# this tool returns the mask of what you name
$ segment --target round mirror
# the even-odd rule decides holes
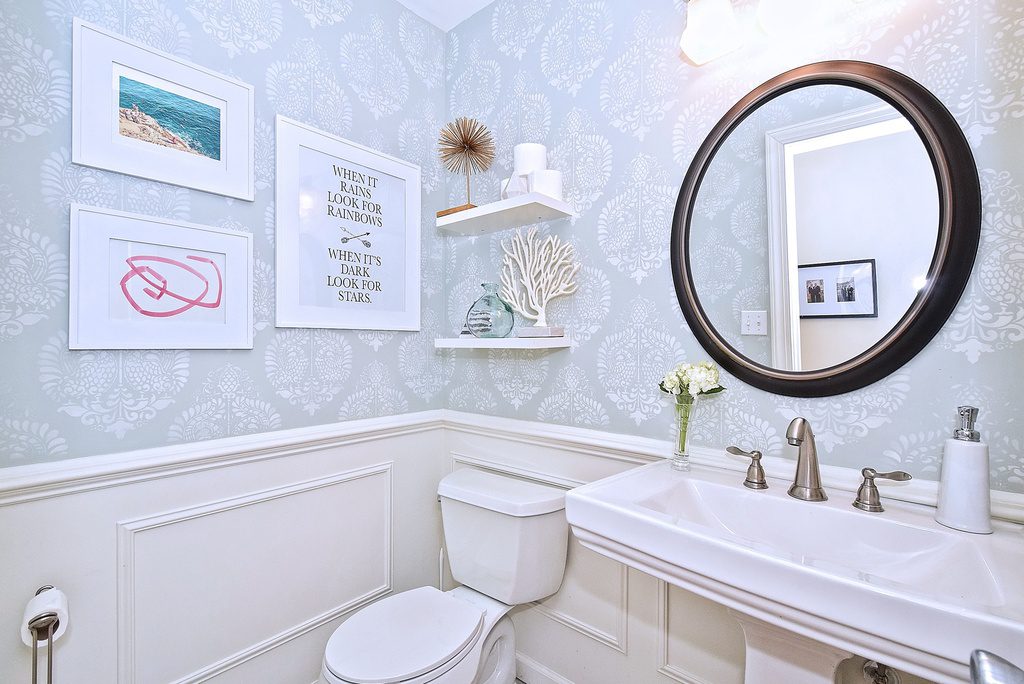
[[[673,274],[683,312],[702,345],[729,371],[760,389],[797,396],[824,396],[853,390],[885,377],[922,349],[944,323],[965,287],[977,249],[980,226],[980,191],[976,169],[966,139],[948,111],[921,85],[884,67],[858,62],[827,62],[794,69],[760,86],[733,107],[698,150],[680,192],[672,233]]]

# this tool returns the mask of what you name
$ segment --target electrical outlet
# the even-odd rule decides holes
[[[741,335],[748,335],[763,336],[768,334],[767,325],[767,311],[741,311]]]

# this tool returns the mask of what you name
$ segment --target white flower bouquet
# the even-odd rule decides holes
[[[690,415],[697,397],[719,393],[725,389],[720,384],[719,369],[711,361],[704,361],[695,364],[685,363],[680,364],[666,374],[659,383],[660,390],[674,397],[676,418],[674,426],[674,451],[671,466],[676,470],[689,471],[689,458],[687,450],[687,438]]]
[[[675,396],[677,403],[690,403],[698,396],[718,393],[726,389],[719,384],[720,376],[718,368],[711,361],[703,361],[695,364],[681,363],[667,373],[659,383],[659,387],[663,392]]]

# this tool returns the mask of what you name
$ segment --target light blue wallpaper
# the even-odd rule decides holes
[[[0,269],[0,443],[0,467],[437,407],[452,371],[450,354],[435,354],[432,344],[443,312],[441,242],[435,238],[432,220],[423,222],[423,332],[417,333],[274,329],[274,115],[278,112],[422,165],[424,216],[429,217],[443,204],[442,173],[434,158],[433,139],[445,109],[444,34],[391,0],[3,0],[0,19]],[[255,239],[255,348],[251,351],[67,351],[68,204],[73,201],[252,232]],[[252,84],[256,94],[256,201],[251,203],[74,165],[70,163],[71,26],[74,15]]]
[[[674,298],[667,250],[673,206],[686,166],[710,127],[746,91],[785,69],[821,59],[850,58],[884,63],[924,83],[949,107],[967,133],[977,159],[985,198],[983,239],[973,278],[960,306],[938,338],[908,366],[870,388],[837,398],[804,400],[769,395],[726,377],[727,392],[698,406],[695,442],[718,446],[731,443],[780,453],[786,424],[798,413],[812,420],[824,462],[853,466],[899,467],[933,480],[958,402],[982,407],[981,430],[992,447],[993,480],[998,488],[1024,493],[1024,430],[1016,404],[1024,340],[1024,139],[1023,6],[1016,0],[869,0],[831,4],[825,27],[774,39],[755,32],[742,50],[697,69],[683,60],[676,45],[686,19],[683,0],[499,0],[446,35],[389,0],[0,0],[0,315],[0,440],[0,465],[15,465],[199,439],[444,406],[463,410],[658,437],[668,435],[669,413],[655,381],[675,361],[706,358],[687,328]],[[273,329],[273,115],[279,112],[418,163],[423,169],[423,332],[404,333]],[[256,236],[256,339],[253,351],[67,352],[67,207],[74,201],[246,230]],[[256,86],[256,201],[252,204],[70,164],[70,17],[79,16]],[[438,236],[433,211],[463,201],[461,181],[447,178],[434,158],[435,131],[453,115],[478,116],[496,132],[499,157],[495,170],[473,181],[477,202],[498,198],[499,179],[509,172],[513,143],[544,141],[580,216],[545,228],[575,242],[583,264],[579,293],[554,305],[551,320],[571,327],[576,345],[568,352],[433,352],[432,338],[454,333],[483,281],[497,279],[501,235],[474,239]],[[720,250],[707,253],[704,267],[713,272],[729,260]],[[744,248],[750,240],[741,229],[725,247]],[[752,1],[735,3],[751,25]],[[743,196],[737,204],[753,212],[757,199]]]
[[[698,69],[683,61],[676,46],[685,22],[685,3],[647,0],[625,3],[608,0],[500,0],[449,33],[449,115],[477,115],[497,132],[501,157],[495,170],[476,182],[483,193],[497,197],[498,179],[509,173],[511,144],[521,141],[545,142],[551,150],[551,166],[564,172],[568,197],[580,211],[575,221],[550,224],[547,229],[575,242],[583,264],[580,292],[558,306],[550,320],[570,327],[576,339],[571,352],[478,352],[459,356],[448,392],[449,407],[655,437],[668,436],[670,412],[655,383],[674,362],[707,358],[685,325],[674,296],[668,253],[671,215],[680,183],[697,146],[724,112],[751,88],[785,69],[824,59],[857,59],[885,64],[919,80],[943,101],[965,129],[976,156],[985,198],[982,246],[967,293],[946,327],[921,355],[891,377],[858,392],[827,399],[797,399],[771,395],[726,377],[728,391],[700,404],[695,416],[696,443],[717,446],[732,443],[780,454],[788,421],[800,414],[812,421],[823,461],[848,466],[901,467],[925,479],[937,479],[943,441],[953,428],[956,404],[973,403],[982,408],[981,430],[991,446],[993,480],[997,488],[1024,493],[1024,432],[1018,401],[1024,351],[1024,154],[1024,76],[1024,5],[1015,0],[874,0],[826,3],[826,25],[777,39],[757,32],[741,50]],[[473,240],[448,238],[445,260],[448,284],[446,327],[454,331],[479,282],[496,276],[503,234]],[[700,256],[708,273],[732,267],[732,251],[746,248],[749,238],[742,230]],[[724,169],[719,187],[739,187],[740,168]],[[732,197],[739,211],[755,212],[758,197]],[[752,24],[753,1],[734,2],[747,26]],[[450,202],[460,200],[461,187],[456,181],[448,185]]]

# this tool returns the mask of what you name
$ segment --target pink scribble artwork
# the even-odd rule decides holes
[[[211,292],[211,281],[205,274],[188,263],[163,256],[130,256],[125,260],[129,268],[120,281],[120,287],[126,299],[137,312],[145,316],[165,318],[179,315],[195,307],[215,309],[221,305],[223,286],[221,273],[215,262],[209,258],[190,255],[185,258],[197,264],[208,264],[217,278],[211,300],[206,298]],[[133,283],[138,277],[145,285],[140,289],[149,300],[139,296],[138,289],[139,283]],[[173,308],[165,308],[178,302],[182,304]]]

